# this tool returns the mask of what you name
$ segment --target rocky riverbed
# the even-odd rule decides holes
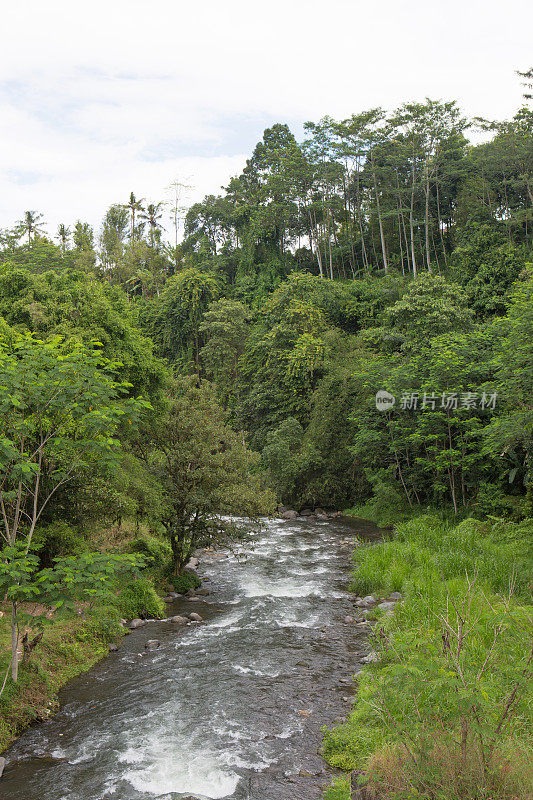
[[[380,531],[367,523],[343,519],[312,519],[303,517],[266,521],[262,529],[234,553],[205,553],[198,567],[204,590],[187,597],[168,598],[168,619],[135,625],[110,656],[67,686],[61,694],[61,709],[53,718],[28,730],[9,751],[0,789],[0,798],[35,800],[149,800],[197,800],[318,800],[330,777],[319,754],[323,725],[335,724],[347,714],[356,686],[353,677],[365,660],[372,659],[366,620],[380,598],[355,598],[347,593],[353,536],[361,540],[378,536]]]

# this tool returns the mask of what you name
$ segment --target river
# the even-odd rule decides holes
[[[369,646],[365,635],[343,620],[354,608],[346,589],[350,567],[351,538],[374,538],[379,532],[368,523],[343,520],[299,521],[270,520],[233,554],[203,556],[199,572],[211,594],[202,601],[177,600],[169,609],[169,614],[197,611],[206,619],[204,624],[183,626],[156,620],[126,636],[117,651],[72,681],[60,693],[61,710],[48,721],[34,725],[6,752],[7,765],[0,783],[0,798],[14,800],[178,800],[191,797],[203,800],[317,800],[330,779],[319,753],[323,726],[335,724],[348,714],[353,688],[351,677]],[[147,653],[144,642],[157,637],[161,647]]]

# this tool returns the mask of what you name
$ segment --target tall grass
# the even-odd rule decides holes
[[[367,796],[398,800],[417,797],[429,800],[524,800],[533,798],[532,718],[533,702],[533,608],[531,604],[531,564],[533,520],[518,524],[466,519],[455,527],[431,515],[399,523],[392,539],[356,551],[352,590],[361,594],[400,591],[404,597],[392,617],[384,617],[374,629],[373,643],[381,662],[366,669],[358,679],[358,694],[348,722],[325,734],[324,755],[332,766],[345,770],[367,770]]]

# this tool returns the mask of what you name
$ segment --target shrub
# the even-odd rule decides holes
[[[170,581],[173,586],[175,591],[184,594],[191,589],[196,589],[201,585],[201,581],[195,573],[186,570],[182,574],[177,576],[175,575],[171,576]]]
[[[123,587],[118,596],[116,601],[116,605],[122,617],[131,619],[136,617],[155,618],[162,616],[165,608],[164,603],[157,594],[151,582],[146,578],[142,577],[135,580],[131,581]]]
[[[144,556],[146,565],[158,569],[162,569],[171,561],[172,555],[170,544],[168,541],[148,535],[138,537],[128,544],[128,551],[132,553],[138,553]]]
[[[120,623],[121,614],[116,606],[107,605],[97,608],[86,617],[86,621],[84,627],[84,632],[93,637],[98,641],[111,642],[120,634],[122,629]]]
[[[78,555],[88,550],[86,538],[76,530],[63,521],[60,521],[38,528],[34,536],[33,543],[35,549],[39,551],[40,562],[43,567],[51,567],[55,558]]]

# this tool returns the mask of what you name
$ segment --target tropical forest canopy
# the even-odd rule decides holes
[[[284,123],[267,129],[242,170],[218,196],[211,195],[187,209],[182,240],[178,240],[179,203],[171,211],[176,230],[164,231],[164,204],[126,193],[106,212],[98,232],[82,221],[47,236],[44,214],[31,210],[0,237],[0,327],[4,380],[10,380],[11,405],[4,407],[6,442],[2,457],[12,472],[4,501],[12,512],[32,502],[31,490],[17,507],[19,489],[41,468],[41,489],[50,494],[38,523],[62,519],[77,522],[133,515],[169,535],[178,572],[197,541],[221,534],[219,513],[260,514],[278,502],[297,506],[340,508],[361,505],[407,511],[428,506],[449,507],[454,514],[491,514],[519,519],[531,514],[533,283],[533,113],[524,107],[510,120],[492,123],[468,120],[454,102],[427,100],[388,112],[375,108],[338,121],[328,117],[305,125],[306,139],[299,142]],[[45,388],[37,389],[24,418],[14,422],[26,390],[14,380],[13,363],[26,363],[28,383],[37,382],[50,350],[72,368],[80,357],[94,371],[87,378],[87,410],[79,431],[66,424],[60,443],[53,430],[39,461],[12,459],[27,419],[46,419]],[[80,456],[75,470],[65,466],[92,424],[111,458]],[[394,407],[376,408],[375,395],[382,389],[395,399]],[[469,141],[473,130],[483,131],[482,144]]]

